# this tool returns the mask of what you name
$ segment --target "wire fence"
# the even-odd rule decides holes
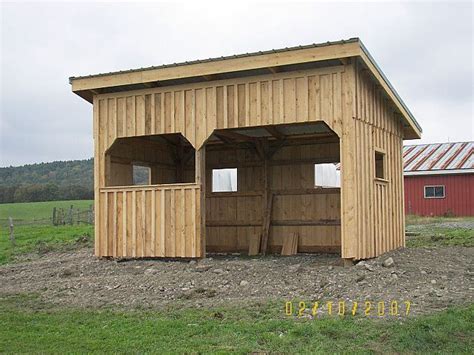
[[[90,205],[88,209],[82,209],[76,208],[72,205],[68,208],[61,208],[53,207],[49,217],[39,218],[23,219],[12,216],[8,216],[8,218],[0,219],[0,225],[5,226],[10,230],[10,239],[14,239],[14,227],[21,226],[53,226],[76,225],[84,224],[89,225],[94,225],[94,212],[93,205]]]
[[[88,210],[82,210],[76,209],[72,206],[68,209],[54,207],[52,211],[51,221],[53,225],[63,225],[86,224],[94,224],[94,214],[93,207],[92,204]]]

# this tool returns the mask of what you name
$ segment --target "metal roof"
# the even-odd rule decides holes
[[[474,173],[474,142],[469,142],[437,143],[432,144],[412,145],[407,145],[403,147],[404,175],[432,175],[453,174]],[[337,169],[340,169],[341,163],[336,163]]]
[[[474,172],[474,142],[439,143],[416,145],[407,145],[403,147],[404,170],[405,175],[414,175],[452,173],[467,173]]]
[[[267,54],[278,53],[289,51],[304,49],[321,47],[339,44],[358,42],[359,38],[355,37],[347,40],[331,41],[320,43],[315,43],[307,45],[303,45],[278,49],[274,49],[263,51],[254,52],[218,57],[214,57],[206,59],[189,61],[167,64],[156,66],[152,66],[133,69],[109,72],[95,74],[83,76],[72,76],[69,78],[70,84],[73,80],[80,79],[91,78],[111,75],[118,74],[122,74],[136,72],[159,69],[204,63],[225,60],[255,56]]]

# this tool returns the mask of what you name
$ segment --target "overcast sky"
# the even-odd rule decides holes
[[[22,3],[1,4],[1,77],[0,166],[18,165],[29,163],[88,158],[93,155],[92,124],[92,105],[71,92],[67,77],[155,65],[313,43],[360,37],[423,128],[423,139],[412,143],[473,140],[473,8],[471,2],[363,3],[306,3],[286,2],[251,4],[236,0],[233,7],[222,1],[211,4],[195,1],[187,4],[67,3],[30,4]]]

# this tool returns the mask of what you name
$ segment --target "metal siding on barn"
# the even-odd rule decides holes
[[[463,174],[457,175],[454,174],[450,175],[412,176],[405,176],[405,213],[425,216],[441,216],[445,215],[466,216],[474,216],[474,174]],[[424,198],[424,186],[430,186],[433,185],[445,185],[445,198]]]

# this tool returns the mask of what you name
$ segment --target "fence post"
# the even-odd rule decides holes
[[[52,219],[52,223],[55,227],[57,224],[57,212],[56,207],[53,207]]]
[[[9,217],[9,222],[10,236],[10,240],[12,244],[12,246],[15,246],[16,242],[15,244],[14,230],[14,226],[12,217]]]
[[[94,224],[94,216],[93,205],[91,205],[89,206],[88,217],[88,223],[90,224]]]
[[[69,210],[68,213],[68,224],[73,225],[73,205],[71,205]]]

